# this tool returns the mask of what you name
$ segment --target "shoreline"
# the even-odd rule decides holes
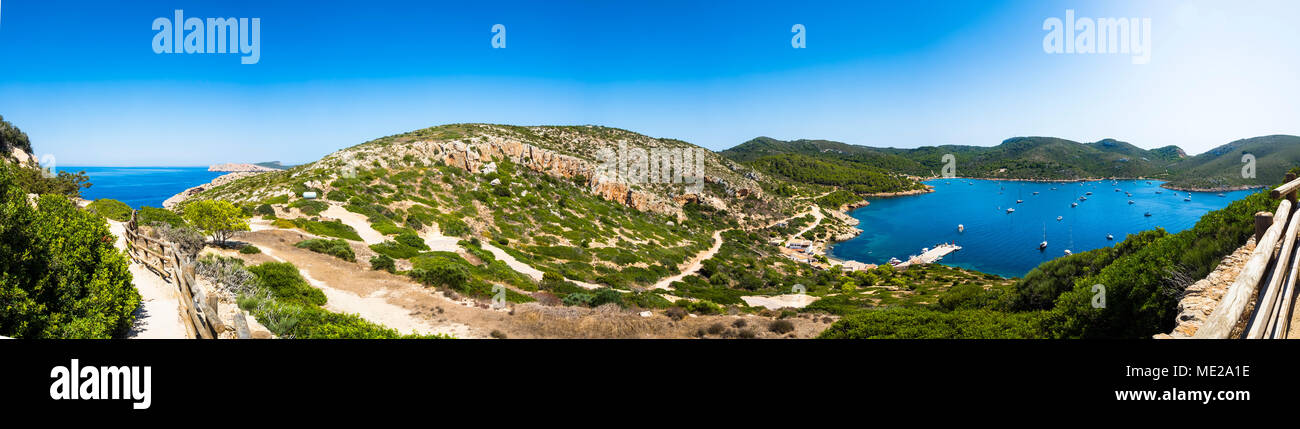
[[[935,177],[922,178],[922,180],[978,180],[1047,183],[1061,183],[1084,182],[1115,180],[1130,180],[1163,181],[1159,179],[1140,177],[1116,177],[1069,179],[1036,179],[981,177],[964,177],[958,176],[948,178],[937,176]],[[1268,185],[1238,185],[1206,188],[1172,185],[1166,180],[1159,187],[1172,190],[1198,192],[1225,192],[1264,188]]]

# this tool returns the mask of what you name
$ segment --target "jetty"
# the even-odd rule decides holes
[[[960,246],[949,243],[944,243],[929,249],[925,249],[921,255],[910,258],[908,261],[898,264],[896,268],[903,268],[915,264],[928,264],[936,262],[940,260],[945,256],[951,253],[963,249]]]

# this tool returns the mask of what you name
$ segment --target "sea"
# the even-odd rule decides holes
[[[935,187],[935,192],[910,196],[870,199],[870,204],[848,213],[860,221],[861,236],[831,246],[828,254],[834,258],[877,264],[887,263],[892,257],[904,260],[940,243],[954,243],[963,248],[944,257],[939,263],[1009,277],[1021,277],[1043,262],[1063,256],[1066,249],[1076,253],[1114,245],[1130,234],[1161,227],[1173,234],[1191,228],[1203,215],[1260,190],[1222,192],[1187,192],[1161,188],[1161,181],[1136,180],[1069,182],[1033,182],[966,179],[937,179],[924,182]],[[1040,251],[1039,244],[1046,240],[1049,246]]]
[[[222,172],[209,172],[206,167],[111,167],[69,166],[58,169],[71,172],[85,171],[92,186],[82,191],[82,198],[93,200],[103,198],[117,199],[136,209],[146,206],[160,207],[166,199],[189,188],[207,183],[215,178],[228,173]]]

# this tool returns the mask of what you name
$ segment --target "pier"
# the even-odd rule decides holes
[[[921,255],[910,258],[906,261],[897,265],[897,268],[904,268],[913,264],[930,264],[938,261],[948,254],[962,249],[962,247],[949,243],[944,243],[923,252]]]

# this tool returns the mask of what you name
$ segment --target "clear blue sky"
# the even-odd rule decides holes
[[[789,1],[641,1],[287,2],[0,0],[0,114],[29,133],[38,154],[53,153],[61,165],[188,165],[275,160],[298,164],[373,138],[444,123],[597,124],[685,140],[717,151],[761,135],[785,139],[821,138],[874,146],[912,147],[943,144],[994,145],[1011,136],[1048,135],[1083,141],[1112,137],[1150,148],[1174,143],[1195,154],[1236,139],[1277,133],[1300,134],[1300,2],[1049,1],[827,2]],[[170,16],[179,8],[189,17],[257,17],[262,23],[260,63],[241,66],[237,55],[159,55],[151,50],[153,19]],[[1152,19],[1152,53],[1149,65],[1132,65],[1129,55],[1048,55],[1042,48],[1045,18],[1063,18],[1068,8],[1081,17],[1135,17]],[[491,49],[492,24],[507,26],[507,49]],[[790,48],[793,24],[807,27],[807,49]]]

